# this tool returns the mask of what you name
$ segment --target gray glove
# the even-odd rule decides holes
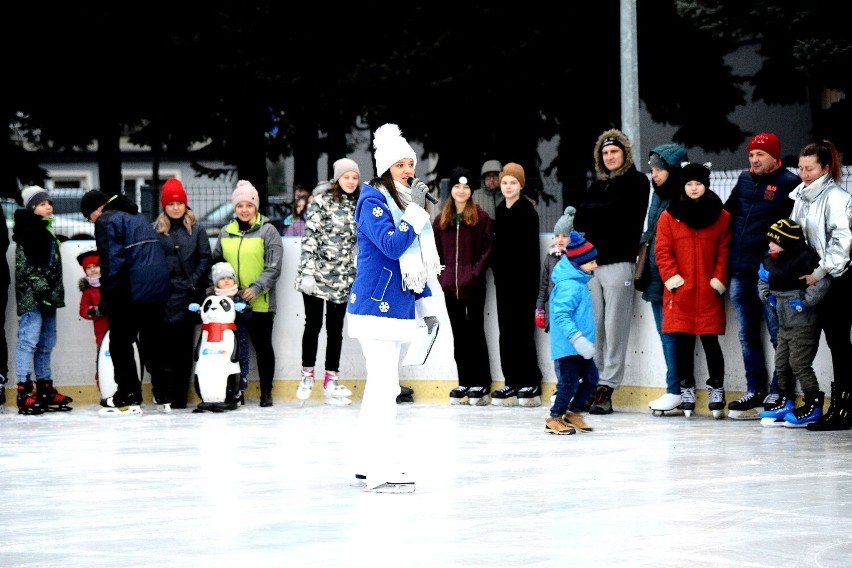
[[[582,333],[576,333],[570,340],[576,351],[585,359],[590,359],[594,357],[595,351],[594,344],[589,341]]]
[[[432,334],[434,328],[438,325],[438,318],[434,316],[427,316],[423,318],[426,325],[428,333]]]
[[[409,182],[411,189],[411,202],[424,208],[425,204],[426,196],[429,192],[429,187],[417,178],[410,178]]]
[[[313,275],[307,274],[302,276],[300,287],[301,292],[307,295],[313,295],[316,289],[316,281]]]

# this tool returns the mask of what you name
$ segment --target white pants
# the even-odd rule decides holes
[[[358,439],[354,446],[355,452],[356,474],[367,475],[368,482],[377,481],[394,481],[393,477],[400,473],[408,473],[401,464],[401,453],[404,445],[398,443],[396,422],[397,416],[397,406],[396,397],[400,394],[399,373],[399,362],[403,342],[373,339],[359,338],[366,363],[367,376],[360,409]]]

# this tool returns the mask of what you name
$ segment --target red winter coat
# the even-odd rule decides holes
[[[662,330],[667,333],[678,332],[694,335],[724,335],[726,327],[725,300],[710,284],[712,278],[718,279],[726,289],[729,285],[727,267],[729,244],[731,233],[731,215],[723,209],[709,226],[697,229],[678,219],[667,210],[660,216],[657,227],[656,246],[656,260],[663,283],[678,274],[684,279],[684,284],[672,291],[665,287],[663,297],[663,315]]]

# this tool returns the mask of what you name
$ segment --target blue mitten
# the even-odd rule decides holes
[[[792,309],[798,313],[802,313],[807,311],[807,307],[804,302],[800,299],[796,298],[797,299],[791,299],[788,303]]]
[[[759,279],[763,281],[768,283],[769,275],[768,271],[763,264],[761,262],[758,272]]]
[[[774,294],[770,294],[766,299],[767,303],[768,304],[774,309],[778,308],[777,307],[777,299],[775,295]]]

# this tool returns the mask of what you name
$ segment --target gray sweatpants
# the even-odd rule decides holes
[[[623,262],[600,266],[595,269],[594,276],[589,282],[595,312],[596,326],[595,345],[596,349],[595,362],[600,372],[600,385],[605,385],[614,389],[619,387],[624,377],[626,355],[633,314],[633,304],[635,293],[633,282],[635,262]]]

